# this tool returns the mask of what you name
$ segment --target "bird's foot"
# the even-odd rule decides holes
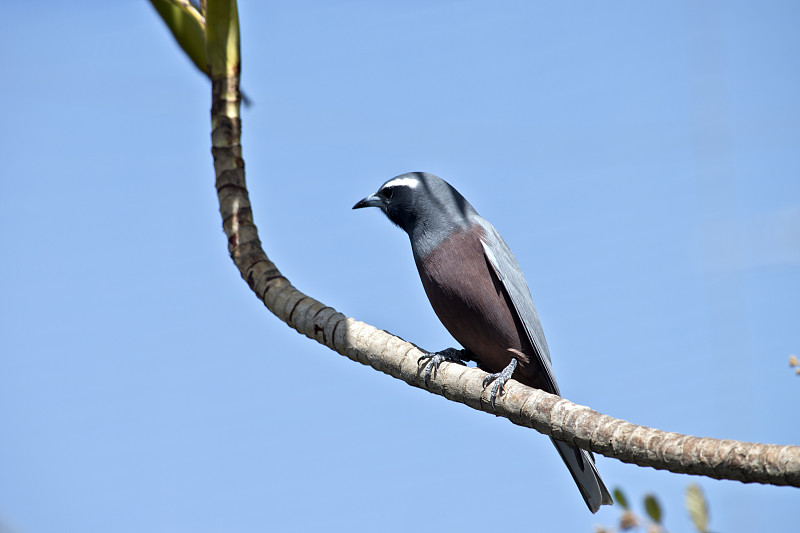
[[[466,355],[464,350],[460,350],[453,348],[448,348],[439,352],[432,353],[428,353],[418,359],[419,372],[423,372],[425,386],[427,386],[431,375],[435,379],[440,364],[445,361],[465,365],[465,361],[470,359]]]
[[[493,386],[490,393],[490,403],[493,409],[495,408],[496,397],[501,396],[505,393],[504,388],[505,384],[511,377],[518,364],[517,359],[512,358],[510,363],[505,369],[498,373],[489,374],[483,381],[483,385],[484,389],[494,382]]]

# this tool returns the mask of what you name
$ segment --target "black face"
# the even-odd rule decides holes
[[[396,185],[382,188],[378,193],[382,197],[384,202],[383,211],[391,221],[406,231],[410,231],[413,227],[416,221],[418,214],[415,209],[415,204],[414,189],[405,185]]]
[[[356,209],[366,207],[379,207],[391,221],[407,232],[411,231],[417,219],[415,190],[419,186],[419,182],[412,178],[394,178],[384,184],[376,193],[361,200],[352,208]]]

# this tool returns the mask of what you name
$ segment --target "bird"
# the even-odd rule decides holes
[[[507,244],[492,224],[478,214],[474,207],[448,182],[430,173],[412,172],[390,178],[374,193],[357,202],[352,209],[377,207],[409,236],[414,260],[427,296],[438,318],[454,338],[463,346],[463,350],[451,348],[421,357],[420,363],[426,359],[425,382],[444,360],[461,363],[472,360],[489,374],[483,382],[484,389],[491,384],[490,403],[494,407],[497,396],[502,396],[505,383],[512,377],[521,383],[561,396],[560,391],[553,373],[549,351],[541,324],[522,270]],[[598,472],[592,453],[573,444],[550,438],[570,472],[589,510],[594,513],[603,505],[611,505],[613,501]]]

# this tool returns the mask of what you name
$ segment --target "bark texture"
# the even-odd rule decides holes
[[[208,0],[208,52],[212,82],[212,149],[221,216],[231,258],[249,286],[270,311],[295,330],[349,358],[418,387],[479,410],[505,417],[515,424],[533,428],[542,433],[624,462],[682,473],[749,482],[800,487],[800,446],[773,445],[694,437],[640,426],[602,414],[559,397],[510,381],[493,410],[482,387],[484,371],[444,362],[438,374],[426,388],[416,361],[424,354],[414,345],[383,331],[348,317],[297,290],[269,259],[262,248],[254,222],[246,184],[241,145],[238,40],[238,20],[211,27],[217,2]],[[222,13],[236,18],[235,1],[233,7]]]

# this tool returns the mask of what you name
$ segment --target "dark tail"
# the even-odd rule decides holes
[[[609,505],[613,504],[612,498],[599,475],[594,463],[592,454],[573,445],[560,441],[551,438],[562,459],[568,468],[588,507],[592,513],[596,513],[601,505]]]

